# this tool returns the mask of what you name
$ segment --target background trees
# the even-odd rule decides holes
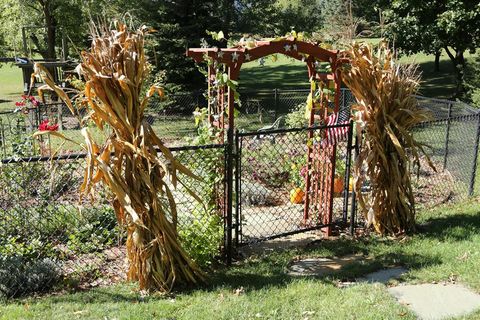
[[[58,57],[62,34],[68,40],[70,57],[75,57],[80,50],[89,46],[89,20],[107,21],[117,17],[125,17],[135,25],[144,24],[151,26],[158,31],[149,38],[148,51],[157,80],[172,84],[173,88],[189,90],[204,85],[203,79],[193,62],[184,56],[185,48],[202,45],[202,38],[208,38],[205,30],[216,31],[222,30],[228,38],[240,38],[245,35],[269,37],[284,35],[292,30],[313,34],[317,41],[335,43],[336,48],[360,35],[372,37],[386,36],[398,48],[408,54],[420,52],[437,55],[437,69],[441,51],[446,53],[455,66],[458,97],[464,92],[465,52],[474,50],[480,44],[480,6],[478,1],[466,0],[397,0],[393,1],[379,0],[161,0],[0,0],[0,55],[22,55],[22,26],[44,26],[44,29],[28,30],[27,35],[30,53],[36,57],[51,58]],[[214,45],[226,46],[225,41]]]
[[[466,65],[464,54],[466,50],[473,51],[480,45],[480,5],[478,1],[466,0],[434,0],[430,1],[414,0],[394,0],[387,11],[388,36],[395,44],[399,48],[408,53],[423,52],[429,54],[437,54],[437,69],[440,50],[444,50],[454,65],[457,80],[456,97],[461,96],[465,91],[463,78]]]

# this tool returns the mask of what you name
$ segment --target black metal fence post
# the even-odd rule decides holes
[[[346,165],[344,184],[344,191],[343,218],[343,223],[346,224],[347,222],[348,215],[349,193],[350,189],[349,188],[350,175],[351,167],[352,140],[353,140],[353,121],[350,121],[349,128],[347,144]]]
[[[469,196],[472,196],[474,192],[477,168],[478,158],[480,134],[480,113],[477,113],[477,127],[475,144],[474,151],[474,156],[471,174],[469,190]]]
[[[227,208],[226,213],[227,214],[226,221],[226,260],[227,266],[231,264],[233,256],[233,243],[232,239],[233,219],[233,172],[234,149],[233,151],[234,143],[234,133],[233,128],[229,127],[227,131],[227,144],[226,148],[227,152],[226,171],[226,187],[227,199],[226,204]]]
[[[449,138],[450,134],[451,118],[452,108],[453,104],[449,102],[448,106],[448,110],[447,123],[445,139],[445,145],[444,149],[445,151],[444,155],[443,170],[446,170],[447,166],[448,152],[449,152],[448,147],[449,149]]]
[[[276,119],[277,118],[278,106],[279,103],[278,90],[276,87],[274,90],[274,119]]]

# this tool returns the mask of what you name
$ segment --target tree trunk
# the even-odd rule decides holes
[[[455,50],[455,55],[452,54],[448,48],[447,46],[445,49],[447,53],[453,64],[456,78],[456,87],[455,91],[454,98],[458,98],[462,96],[465,93],[464,80],[465,61],[464,54],[464,50],[458,49]]]
[[[462,96],[465,92],[464,81],[465,61],[464,54],[463,50],[456,50],[456,66],[455,70],[457,78],[456,91],[455,95],[457,98]]]
[[[435,57],[434,72],[439,72],[440,70],[440,61],[441,49],[439,49],[439,50],[435,52]]]
[[[43,5],[43,10],[45,22],[45,26],[47,30],[47,55],[43,59],[50,60],[55,60],[56,56],[55,49],[56,27],[56,21],[51,10],[51,5],[50,1],[45,1]]]

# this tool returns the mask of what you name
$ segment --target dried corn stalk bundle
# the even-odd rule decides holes
[[[361,208],[369,224],[373,224],[376,231],[382,234],[398,234],[415,230],[415,208],[410,176],[411,166],[419,164],[419,153],[424,153],[422,145],[414,140],[410,129],[420,122],[428,120],[429,115],[426,111],[419,109],[414,95],[418,90],[419,78],[415,67],[401,66],[395,63],[393,52],[384,44],[379,46],[378,52],[374,53],[372,47],[366,44],[354,44],[345,54],[349,63],[343,70],[343,79],[358,101],[354,106],[357,129],[357,134],[364,133],[362,148],[354,166],[355,186]],[[359,190],[367,175],[372,187],[371,194],[367,196]]]
[[[158,290],[168,293],[176,284],[191,284],[203,280],[203,275],[195,263],[189,258],[179,242],[176,227],[177,216],[175,203],[170,185],[182,184],[176,173],[195,177],[188,169],[176,161],[171,153],[144,119],[144,111],[149,98],[156,92],[163,94],[160,88],[152,87],[142,99],[141,87],[148,74],[148,67],[144,51],[144,38],[148,30],[143,28],[135,32],[130,32],[124,24],[117,22],[115,30],[94,31],[91,50],[82,54],[81,70],[86,82],[83,95],[90,109],[88,117],[103,131],[108,127],[111,133],[103,145],[97,145],[86,127],[82,130],[88,155],[85,175],[81,190],[84,195],[93,195],[95,184],[103,182],[114,194],[113,205],[119,222],[127,226],[127,252],[130,264],[128,274],[128,279],[138,281],[141,290]],[[45,81],[53,88],[73,111],[72,102],[48,79],[42,66],[37,66]],[[171,184],[166,181],[169,176]]]

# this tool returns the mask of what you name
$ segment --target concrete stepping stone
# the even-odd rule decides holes
[[[472,312],[480,307],[480,295],[476,294],[465,287],[457,284],[450,284],[446,285],[440,284],[422,284],[418,285],[405,285],[389,288],[388,290],[400,303],[408,306],[419,318],[425,320],[437,320],[454,317],[462,316]]]
[[[357,278],[357,282],[380,283],[387,284],[390,280],[398,278],[404,274],[408,272],[408,270],[402,267],[392,267],[394,268],[390,268],[381,270],[371,273],[368,274],[358,279]]]
[[[320,276],[332,273],[338,271],[343,267],[348,264],[364,259],[363,255],[347,255],[347,256],[336,258],[310,258],[299,260],[294,262],[290,265],[288,274],[292,276]]]

